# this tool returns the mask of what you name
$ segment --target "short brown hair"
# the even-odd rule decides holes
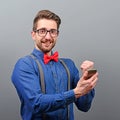
[[[48,10],[42,10],[38,12],[34,19],[33,24],[33,30],[34,32],[37,28],[37,24],[38,20],[43,19],[54,20],[57,24],[57,28],[58,30],[61,23],[61,20],[59,16],[52,12]]]

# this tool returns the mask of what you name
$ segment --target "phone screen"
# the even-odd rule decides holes
[[[87,79],[91,78],[97,71],[96,69],[89,69],[88,72],[88,74],[86,78]]]

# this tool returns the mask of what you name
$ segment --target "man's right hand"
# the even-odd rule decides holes
[[[85,71],[80,79],[77,84],[76,88],[74,89],[75,97],[78,98],[88,93],[95,87],[98,80],[98,72],[90,78],[86,80],[87,79],[85,79],[88,73],[89,72]]]

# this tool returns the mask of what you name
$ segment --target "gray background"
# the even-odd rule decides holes
[[[0,120],[21,120],[19,113],[20,103],[14,87],[11,82],[11,75],[14,65],[19,58],[25,55],[30,53],[33,49],[33,42],[31,38],[32,21],[37,12],[42,9],[49,9],[57,13],[61,17],[62,21],[60,31],[60,35],[55,50],[59,51],[61,57],[68,57],[72,58],[75,62],[78,69],[83,60],[92,60],[95,62],[95,66],[99,72],[99,81],[96,87],[96,95],[91,108],[89,112],[85,113],[78,111],[75,106],[75,116],[76,120],[120,120],[120,95],[119,91],[120,79],[120,42],[120,0],[1,0],[0,3]]]

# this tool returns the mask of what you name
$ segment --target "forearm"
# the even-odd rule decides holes
[[[35,97],[33,98],[35,99],[30,99],[26,100],[30,103],[29,104],[32,108],[34,112],[48,112],[56,110],[62,108],[64,108],[71,103],[75,101],[75,98],[73,90],[72,90],[58,94],[40,94]]]
[[[87,94],[78,98],[77,98],[75,103],[78,109],[82,111],[86,112],[90,109],[93,99],[95,95],[95,90],[94,89],[92,90]]]

